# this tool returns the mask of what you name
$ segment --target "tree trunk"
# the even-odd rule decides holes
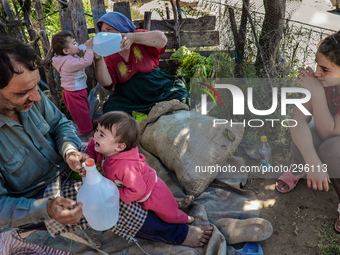
[[[23,36],[25,42],[28,43],[28,40],[25,33],[25,29],[24,29],[22,21],[18,10],[17,5],[15,0],[12,0],[12,3],[17,16],[19,26],[20,26],[22,32],[22,36]]]
[[[71,11],[69,5],[66,0],[62,1],[64,2],[58,2],[59,12],[59,16],[60,20],[61,30],[65,30],[69,31],[73,33],[72,20],[71,15]],[[60,74],[54,67],[53,69],[55,74],[56,80],[57,85],[60,90],[62,90],[61,87],[61,79]]]
[[[33,25],[32,23],[30,14],[31,10],[31,1],[27,0],[24,1],[24,2],[21,0],[19,0],[19,5],[23,7],[24,20],[26,21],[26,27],[31,41],[34,41],[32,40],[36,39],[36,33],[34,30]]]
[[[96,24],[99,19],[106,13],[104,0],[91,0],[91,7],[92,11],[93,19],[95,26],[95,32],[97,33],[101,31],[97,31],[97,29]]]
[[[86,42],[89,38],[87,28],[86,21],[84,13],[82,0],[72,0],[70,1],[69,2],[69,7],[68,7],[71,11],[72,26],[76,41],[80,44],[82,44]]]
[[[13,26],[8,27],[8,32],[10,35],[14,35],[14,37],[22,41],[22,36],[19,29],[18,30],[18,25],[13,23]],[[13,14],[11,10],[11,8],[7,0],[2,0],[2,4],[5,12],[7,15],[9,21],[13,21],[15,20]]]
[[[243,5],[241,18],[241,22],[239,28],[239,39],[238,54],[238,58],[240,60],[236,63],[235,72],[235,76],[238,77],[244,77],[244,52],[247,29],[248,12],[249,8],[249,0],[243,0]]]
[[[174,31],[174,35],[176,47],[175,46],[176,50],[181,47],[180,32],[180,30],[181,26],[185,23],[181,23],[178,19],[178,12],[177,5],[176,5],[179,2],[176,0],[176,4],[175,3],[174,0],[170,0],[171,5],[172,7],[174,18],[174,24],[172,27],[171,25],[167,23],[168,27],[172,30]],[[181,21],[184,22],[186,21]]]
[[[76,41],[80,44],[84,43],[89,39],[87,27],[84,13],[82,0],[71,0],[69,3],[69,7],[67,7],[71,9],[71,14],[73,30],[75,37]],[[95,87],[97,82],[94,75],[94,66],[92,63],[91,66],[87,67],[85,70],[87,77],[87,86],[91,89]]]
[[[34,0],[35,12],[36,10],[38,20],[39,20],[40,33],[39,34],[41,39],[43,52],[44,60],[48,55],[48,53],[50,49],[50,44],[49,39],[46,33],[46,28],[44,22],[44,18],[43,20],[44,15],[41,2],[40,0]],[[54,81],[54,77],[51,62],[45,64],[44,68],[46,76],[47,81],[51,95],[52,101],[56,106],[59,109],[61,109],[60,98]]]
[[[72,22],[71,15],[71,11],[69,7],[68,8],[69,4],[68,3],[66,4],[59,2],[58,3],[59,9],[59,13],[61,28],[63,30],[71,31],[73,32]]]
[[[260,54],[260,50],[259,48],[255,64],[256,68],[257,75],[261,77],[265,77],[264,71],[266,66],[270,77],[274,77],[275,71],[276,58],[278,53],[279,47],[283,32],[285,14],[286,0],[278,0],[274,1],[270,0],[263,0],[265,9],[265,16],[259,40],[260,47],[262,48],[263,58],[263,62]]]
[[[243,73],[242,66],[243,59],[240,58],[240,54],[241,48],[239,34],[237,30],[236,22],[233,8],[229,7],[228,9],[232,32],[233,32],[235,48],[236,53],[235,54],[235,60],[236,64],[235,69],[235,76],[236,78],[240,78],[243,77]]]

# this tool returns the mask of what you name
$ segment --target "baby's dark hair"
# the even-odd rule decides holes
[[[126,145],[125,151],[131,150],[133,148],[137,147],[140,139],[140,133],[139,126],[135,119],[126,113],[121,111],[112,111],[104,114],[98,119],[98,124],[106,129],[110,130],[112,133],[112,127],[116,127],[116,134],[115,134],[118,138],[118,143],[125,143]]]
[[[340,31],[339,31],[335,33],[331,35],[330,35],[321,41],[321,43],[319,44],[317,52],[320,53],[326,57],[330,61],[338,66],[340,66]]]
[[[52,40],[51,42],[53,50],[56,54],[57,55],[65,56],[66,55],[63,51],[63,49],[67,48],[67,42],[68,44],[67,38],[70,37],[71,37],[73,40],[74,36],[70,31],[64,30],[63,30],[52,36]]]

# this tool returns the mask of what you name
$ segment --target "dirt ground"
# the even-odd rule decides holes
[[[330,191],[327,192],[315,191],[307,187],[306,179],[301,179],[298,185],[292,192],[285,194],[278,193],[275,188],[276,177],[270,178],[265,178],[260,174],[251,174],[247,184],[243,189],[253,190],[256,194],[262,207],[260,217],[264,218],[271,222],[273,226],[273,233],[270,238],[260,243],[266,255],[280,254],[281,255],[292,254],[296,255],[315,254],[337,254],[332,252],[326,253],[321,252],[328,234],[337,237],[333,226],[338,218],[337,205],[339,201],[332,185],[330,185]],[[290,141],[285,141],[274,132],[271,134],[266,133],[272,143],[273,165],[289,165],[291,156],[290,153]],[[312,6],[316,8],[315,5],[319,4],[330,5],[327,1],[302,0],[305,6]],[[151,0],[141,0],[145,4],[142,9],[159,8],[159,6],[153,5]],[[259,143],[259,138],[262,134],[253,134],[245,138],[250,141]],[[302,14],[299,12],[294,16],[294,20],[300,20]],[[246,165],[260,164],[257,162],[246,160]],[[311,16],[310,11],[304,11],[307,16]],[[243,156],[239,151],[236,156]],[[322,9],[328,10],[329,6]],[[282,136],[287,138],[287,133]],[[271,137],[277,137],[276,140]],[[155,14],[153,12],[153,19]],[[329,22],[335,24],[337,23]]]
[[[256,193],[259,200],[263,202],[263,207],[261,211],[260,217],[264,218],[271,222],[273,226],[273,233],[270,238],[260,243],[265,254],[278,254],[282,255],[289,254],[322,254],[318,246],[322,239],[321,233],[322,229],[327,229],[335,232],[332,227],[338,217],[337,208],[338,199],[332,185],[329,192],[314,191],[308,188],[305,179],[301,180],[298,185],[292,192],[285,194],[281,194],[275,190],[275,179],[259,178],[251,178],[248,182],[244,189],[252,190]]]
[[[332,252],[322,253],[326,241],[331,239],[326,236],[329,235],[338,242],[340,236],[336,232],[333,227],[339,215],[337,211],[338,198],[332,185],[330,185],[330,191],[326,192],[316,191],[308,188],[306,179],[301,179],[299,183],[294,190],[288,193],[284,194],[279,193],[275,188],[276,177],[266,178],[260,174],[249,174],[248,183],[242,188],[254,191],[257,195],[259,201],[262,207],[260,217],[266,219],[272,223],[273,227],[273,233],[270,238],[260,243],[265,255],[281,254],[279,255],[318,254],[340,254]],[[289,165],[291,157],[290,154],[290,141],[283,141],[282,140],[272,141],[272,145],[273,165]],[[259,162],[246,160],[246,165],[259,164]]]

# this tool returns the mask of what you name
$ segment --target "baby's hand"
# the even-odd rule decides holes
[[[93,49],[93,39],[90,39],[86,41],[85,44],[88,50],[89,49]]]

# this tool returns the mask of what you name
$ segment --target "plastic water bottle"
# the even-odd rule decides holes
[[[80,44],[78,47],[80,51],[81,49],[84,53],[87,49],[87,46],[85,44]]]
[[[117,33],[98,32],[96,35],[93,39],[93,51],[97,54],[101,56],[105,57],[110,55],[121,51],[121,44],[122,38],[121,34]]]
[[[266,172],[267,170],[268,172],[270,167],[271,169],[272,163],[271,150],[270,146],[267,141],[267,137],[265,136],[261,136],[261,145],[259,151],[261,158],[261,163],[262,171]]]
[[[83,204],[83,213],[90,226],[94,229],[99,231],[103,231],[111,228],[117,223],[119,214],[119,191],[117,187],[114,183],[103,176],[97,171],[96,166],[94,160],[89,158],[82,164],[86,171],[86,176],[83,180],[83,184],[79,191],[77,195],[77,201],[82,202]]]

